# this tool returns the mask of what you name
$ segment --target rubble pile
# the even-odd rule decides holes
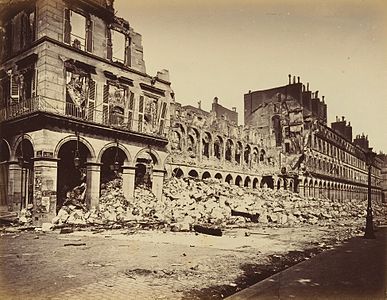
[[[354,222],[364,220],[366,213],[366,200],[350,200],[341,202],[325,199],[307,198],[286,190],[274,190],[265,188],[252,190],[247,188],[222,183],[215,179],[200,180],[186,178],[182,179],[172,178],[165,182],[162,200],[157,200],[150,190],[143,188],[136,188],[134,199],[130,201],[124,197],[122,189],[122,180],[118,178],[101,185],[101,195],[98,208],[88,211],[84,208],[71,204],[62,207],[53,221],[54,225],[63,223],[79,225],[136,222],[143,222],[164,224],[177,231],[190,231],[195,224],[208,224],[222,227],[233,224],[243,224],[247,222],[257,222],[263,224],[278,226],[292,226],[303,223],[327,225],[348,219]],[[383,207],[373,201],[374,216],[383,215]]]
[[[286,190],[259,189],[253,190],[220,182],[213,179],[202,181],[191,179],[181,179],[171,178],[165,185],[164,191],[165,201],[171,209],[172,218],[176,221],[193,218],[193,223],[230,224],[247,222],[248,218],[237,216],[231,216],[231,211],[244,212],[253,215],[259,215],[258,222],[265,224],[271,224],[289,226],[299,223],[306,223],[310,224],[340,222],[345,218],[363,221],[366,215],[366,200],[350,200],[341,202],[325,199],[307,198]],[[374,216],[383,215],[383,207],[373,200]]]

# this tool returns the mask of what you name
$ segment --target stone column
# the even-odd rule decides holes
[[[87,188],[86,192],[87,206],[90,208],[97,208],[99,204],[100,190],[100,175],[101,163],[97,163],[87,162],[86,164],[86,168],[87,172],[86,177]]]
[[[16,211],[20,210],[21,202],[21,181],[20,183],[21,177],[21,169],[17,161],[11,161],[9,162],[8,177],[8,202],[7,200],[8,206],[10,211]]]
[[[199,161],[202,161],[203,149],[203,143],[202,138],[203,140],[203,136],[202,132],[199,132],[198,143],[198,147],[197,147],[199,152],[197,157],[199,158]]]
[[[164,179],[164,175],[165,171],[163,170],[153,170],[152,190],[158,201],[162,199],[163,183]]]
[[[34,159],[34,198],[33,202],[34,206],[34,209],[40,212],[39,215],[35,216],[35,221],[38,221],[39,224],[45,222],[51,222],[52,218],[56,215],[57,193],[57,171],[58,159],[52,158],[39,157]]]
[[[123,166],[123,175],[122,173],[123,181],[123,191],[124,195],[127,200],[133,200],[134,196],[135,184],[135,167],[129,166]]]

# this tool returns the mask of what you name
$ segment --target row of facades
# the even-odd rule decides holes
[[[1,7],[0,92],[0,208],[16,211],[31,206],[39,220],[52,217],[60,208],[68,191],[80,184],[82,174],[86,174],[87,192],[86,199],[89,206],[98,206],[101,185],[122,173],[124,195],[131,200],[136,184],[148,185],[158,198],[162,197],[163,180],[170,176],[188,176],[200,178],[216,178],[223,181],[252,188],[266,187],[276,189],[288,189],[304,195],[345,201],[352,198],[365,199],[367,194],[367,164],[368,140],[364,135],[352,141],[352,128],[343,118],[327,126],[327,106],[324,99],[320,100],[317,92],[312,92],[297,79],[289,77],[288,84],[272,89],[247,93],[244,97],[245,117],[243,126],[238,124],[238,115],[235,109],[228,109],[219,104],[219,99],[215,98],[209,113],[199,107],[183,106],[176,101],[167,70],[162,70],[152,77],[146,73],[141,37],[126,21],[114,14],[113,1],[95,0],[72,1],[68,0],[30,0],[26,1],[12,1]],[[372,190],[375,198],[381,198],[381,160],[374,159],[372,170]]]

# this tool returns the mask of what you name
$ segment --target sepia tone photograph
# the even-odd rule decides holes
[[[0,0],[0,299],[52,300],[115,299],[217,300],[280,299],[387,299],[387,4],[381,0],[206,0]]]

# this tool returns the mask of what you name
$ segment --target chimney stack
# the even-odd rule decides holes
[[[218,104],[218,97],[214,97],[213,102],[213,103]]]
[[[318,89],[315,93],[315,98],[318,98],[318,93],[319,93]]]
[[[297,83],[296,82],[296,76],[293,76],[293,84]]]
[[[309,91],[309,82],[307,82],[307,91]]]
[[[305,92],[305,85],[303,83],[302,87],[302,91]]]
[[[232,107],[232,111],[236,112],[236,107]]]
[[[298,76],[297,79],[297,83],[300,83],[300,76]]]
[[[201,109],[201,101],[196,102],[198,103],[198,108]]]
[[[322,101],[324,104],[325,98],[325,96],[322,96]]]
[[[288,75],[289,81],[288,79],[289,83],[288,83],[290,86],[291,82],[291,74]]]
[[[342,117],[342,121],[345,121],[345,117],[343,115]]]

